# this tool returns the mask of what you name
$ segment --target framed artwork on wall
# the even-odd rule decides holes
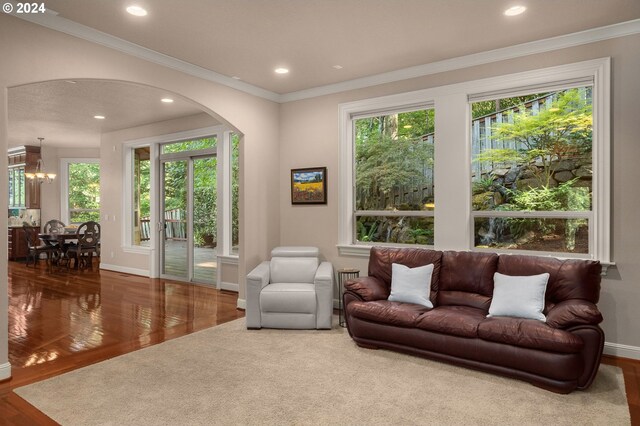
[[[302,204],[327,204],[327,190],[326,186],[327,176],[327,167],[315,167],[313,168],[291,169],[291,199],[293,205]]]

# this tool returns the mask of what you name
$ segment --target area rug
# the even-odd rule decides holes
[[[271,425],[283,425],[460,424],[623,425],[631,423],[621,369],[603,364],[593,385],[587,392],[558,395],[519,381],[384,350],[370,350],[357,347],[342,328],[324,331],[266,330],[246,331],[244,318],[134,352],[18,389],[15,392],[62,425]]]

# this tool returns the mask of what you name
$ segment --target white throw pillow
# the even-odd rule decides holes
[[[404,265],[393,263],[392,268],[391,292],[388,301],[411,303],[421,305],[429,308],[433,308],[433,303],[429,300],[431,280],[434,267],[435,265],[431,264],[414,268],[410,268]]]
[[[543,312],[545,305],[545,296],[546,288],[550,275],[549,273],[529,276],[512,276],[501,274],[497,272],[494,275],[494,288],[492,300],[487,317],[498,316],[504,316],[539,320],[546,323],[546,318]]]

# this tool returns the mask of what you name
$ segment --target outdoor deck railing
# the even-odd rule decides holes
[[[186,222],[185,211],[182,209],[172,209],[164,212],[165,230],[165,238],[175,240],[186,240]],[[151,231],[150,218],[141,218],[140,228],[141,240],[145,241],[149,240]]]

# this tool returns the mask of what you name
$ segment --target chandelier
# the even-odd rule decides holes
[[[48,184],[55,179],[56,175],[55,173],[48,173],[44,171],[44,163],[41,156],[37,161],[35,172],[25,172],[25,177],[31,180],[37,179],[40,184],[45,180]],[[45,138],[38,137],[40,149],[42,152],[42,142]],[[42,155],[42,153],[39,154]]]

